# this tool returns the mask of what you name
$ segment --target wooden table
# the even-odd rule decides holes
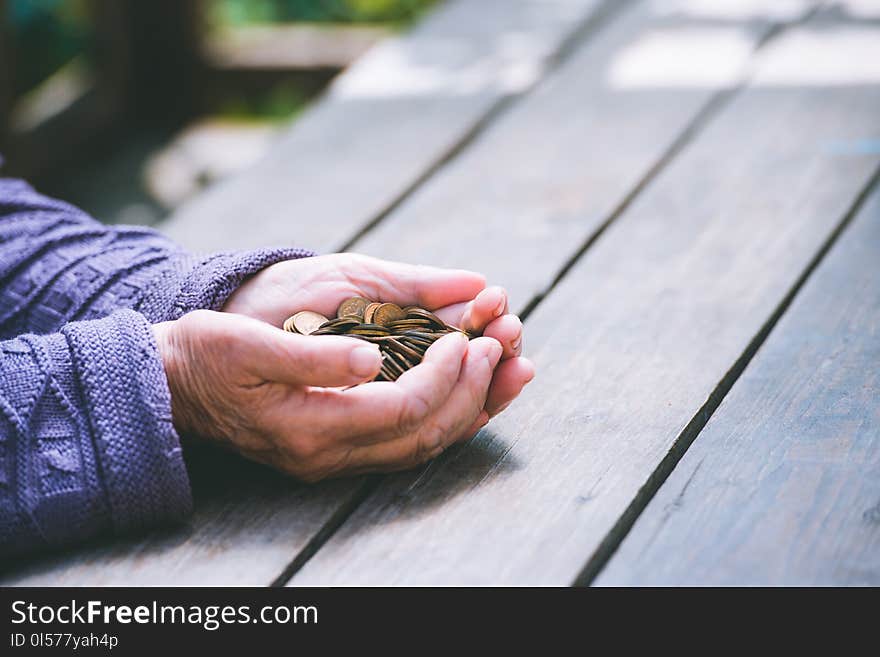
[[[28,564],[3,577],[6,584],[336,585],[355,584],[880,584],[880,2],[751,2],[731,3],[570,0],[449,0],[412,32],[379,45],[337,80],[325,97],[296,123],[263,163],[184,207],[165,227],[176,239],[201,250],[295,243],[323,250],[350,249],[388,258],[477,269],[510,289],[513,305],[526,319],[526,350],[540,373],[519,401],[471,440],[415,472],[305,486],[235,458],[211,453],[192,455],[196,513],[189,527],[88,547]]]

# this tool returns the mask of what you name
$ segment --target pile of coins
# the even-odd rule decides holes
[[[463,332],[458,328],[448,325],[430,311],[414,306],[401,307],[392,303],[374,302],[361,297],[352,297],[339,304],[336,317],[331,319],[312,311],[301,311],[288,318],[283,325],[283,330],[306,335],[339,335],[353,337],[378,345],[382,359],[381,369],[375,380],[394,381],[406,371],[421,362],[427,349],[439,338],[452,332]]]

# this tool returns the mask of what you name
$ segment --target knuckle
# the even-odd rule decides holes
[[[291,354],[298,370],[305,374],[312,374],[321,368],[321,359],[314,344],[308,344],[306,340],[296,340],[291,342]]]
[[[188,334],[204,326],[210,326],[206,311],[202,310],[196,310],[186,314],[176,320],[175,324],[179,329]]]
[[[410,463],[414,466],[424,463],[440,454],[443,450],[444,445],[442,432],[432,426],[429,430],[421,433],[415,442],[410,458]]]
[[[430,410],[430,403],[423,395],[414,393],[406,396],[398,411],[397,425],[400,430],[406,432],[417,428],[428,414]]]
[[[194,323],[197,322],[208,321],[215,314],[211,311],[206,309],[197,309],[188,313],[184,316],[187,320]]]
[[[308,465],[316,460],[321,455],[321,447],[319,441],[313,436],[300,435],[289,442],[286,448],[289,457],[296,463]]]

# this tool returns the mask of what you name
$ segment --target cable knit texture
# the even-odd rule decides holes
[[[67,544],[107,531],[135,531],[187,516],[191,508],[191,496],[179,440],[171,422],[170,395],[150,323],[175,319],[197,308],[219,309],[246,277],[275,262],[314,254],[300,249],[270,249],[197,258],[152,229],[102,225],[71,205],[42,196],[20,180],[0,179],[0,557]]]

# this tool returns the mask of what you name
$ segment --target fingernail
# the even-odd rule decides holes
[[[511,350],[515,353],[519,352],[522,345],[522,336],[521,334],[511,343]]]
[[[534,364],[530,362],[532,361],[528,361],[531,366],[531,372],[527,379],[526,380],[526,384],[530,383],[535,377],[536,371]]]
[[[381,362],[381,357],[377,347],[367,346],[363,346],[355,349],[350,353],[349,363],[352,373],[361,377],[366,377],[374,373],[379,369]]]
[[[493,312],[494,317],[499,317],[504,311],[506,304],[506,298],[503,294],[499,303],[495,308]]]
[[[493,344],[488,348],[487,355],[487,360],[489,361],[490,367],[494,368],[498,363],[501,357],[503,350],[501,346],[497,341],[493,341]]]

